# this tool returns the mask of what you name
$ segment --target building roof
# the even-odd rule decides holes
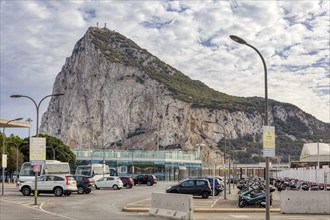
[[[8,125],[7,123],[11,120],[4,119],[0,119],[0,127],[2,128],[6,127],[7,128],[30,128],[31,126],[31,124],[27,122],[21,121],[11,121]]]
[[[329,161],[330,159],[330,144],[326,143],[306,143],[308,144],[304,144],[301,154],[300,159],[300,161],[307,161],[305,162],[311,161],[309,162],[318,161]]]

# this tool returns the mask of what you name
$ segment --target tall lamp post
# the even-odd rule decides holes
[[[209,123],[215,123],[220,126],[223,130],[224,134],[225,145],[224,146],[224,163],[226,167],[226,158],[227,154],[226,152],[227,148],[226,143],[227,138],[226,131],[224,126],[217,122],[208,121],[204,121],[204,122]],[[227,180],[226,175],[227,177],[227,172],[225,172],[224,179],[224,199],[228,199],[226,197],[227,191],[226,193],[227,189]],[[230,188],[229,189],[230,191]]]
[[[42,98],[38,104],[37,104],[35,100],[28,96],[24,95],[12,95],[9,97],[14,98],[27,98],[31,100],[34,104],[36,108],[36,136],[40,135],[39,134],[39,129],[38,131],[39,127],[38,128],[39,124],[39,108],[43,100],[47,99],[46,98],[54,96],[54,97],[59,96],[65,95],[62,93],[57,93],[59,94],[54,94],[48,95]]]
[[[103,151],[103,178],[105,174],[105,153],[104,136],[104,101],[102,100],[98,100],[98,104],[101,111],[101,138],[102,138],[101,141],[102,141],[101,143]]]
[[[24,118],[17,118],[12,120],[6,121],[8,122],[4,125],[2,135],[3,135],[3,139],[2,154],[2,195],[4,195],[4,172],[5,166],[4,168],[5,163],[4,158],[5,160],[5,127],[11,122],[21,120]]]
[[[62,93],[56,93],[58,94],[54,94],[48,95],[42,98],[38,104],[36,102],[34,99],[28,96],[24,95],[12,95],[9,97],[14,98],[26,98],[31,100],[34,104],[36,108],[36,135],[38,138],[39,132],[39,109],[42,102],[44,100],[49,97],[55,96],[54,97],[65,95]],[[37,205],[37,172],[35,172],[35,203],[33,204]]]
[[[243,39],[239,37],[234,35],[230,35],[229,37],[234,41],[238,43],[243,44],[250,47],[257,52],[261,59],[263,64],[264,70],[264,74],[265,94],[265,126],[269,125],[268,124],[268,97],[267,78],[267,69],[265,61],[263,57],[259,51],[253,46],[249,44]],[[266,220],[269,220],[270,218],[270,198],[269,179],[269,156],[265,157],[266,161],[266,176],[265,174],[266,180]]]
[[[14,144],[16,147],[16,182],[18,179],[18,149],[21,144],[27,144],[28,142],[27,141],[23,141],[23,142],[17,144],[14,142],[8,142]]]

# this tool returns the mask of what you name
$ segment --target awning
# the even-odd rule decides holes
[[[4,119],[0,119],[0,127],[3,128],[3,127],[10,128],[30,128],[31,126],[31,124],[27,122],[21,121],[11,121],[8,125],[7,122],[11,120]]]

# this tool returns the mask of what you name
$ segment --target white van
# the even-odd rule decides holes
[[[84,175],[94,179],[95,182],[99,179],[104,176],[110,176],[109,166],[105,164],[90,164],[88,165],[81,165],[77,166],[75,174],[78,175]]]
[[[70,174],[70,167],[68,162],[63,162],[55,160],[46,160],[45,165],[41,165],[40,170],[40,172],[38,172],[38,176],[42,175],[51,174]],[[35,174],[33,171],[33,166],[29,163],[31,162],[24,162],[20,170],[18,181],[18,183],[22,183],[28,181],[34,180],[35,176]]]

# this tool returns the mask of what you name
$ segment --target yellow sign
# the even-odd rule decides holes
[[[273,126],[263,126],[263,148],[264,156],[267,157],[275,157],[275,127]]]
[[[30,161],[41,160],[46,160],[46,138],[31,138],[30,141]]]

